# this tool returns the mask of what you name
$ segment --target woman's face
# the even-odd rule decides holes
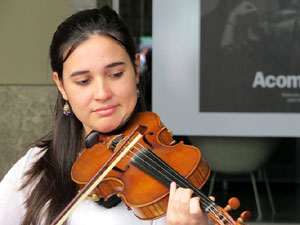
[[[68,101],[72,108],[72,111],[83,124],[86,134],[93,130],[106,133],[112,131],[117,128],[126,121],[133,111],[137,102],[137,96],[136,89],[139,79],[138,75],[139,69],[139,56],[136,57],[136,73],[133,65],[127,53],[123,47],[115,41],[105,36],[97,35],[93,35],[87,40],[80,44],[71,54],[63,64],[63,78],[62,82],[58,78],[58,74],[54,72],[53,77],[64,99]]]

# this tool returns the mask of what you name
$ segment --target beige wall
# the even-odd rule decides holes
[[[52,84],[51,74],[48,61],[48,52],[49,46],[53,33],[60,22],[69,15],[69,0],[30,0],[22,1],[0,0],[0,44],[1,48],[0,55],[0,66],[1,70],[0,79],[0,84]]]
[[[4,86],[0,86],[0,145],[0,180],[12,165],[22,156],[26,153],[29,148],[28,146],[44,135],[52,129],[53,113],[53,109],[57,91],[55,86],[32,86],[28,85],[24,86],[18,85],[19,86],[8,85]]]
[[[51,71],[49,64],[48,50],[53,33],[59,23],[69,16],[69,0],[30,0],[22,1],[0,0],[0,97],[0,180],[12,165],[28,150],[28,146],[36,140],[45,134],[51,129],[53,118],[53,108],[57,93],[57,91],[52,80]]]

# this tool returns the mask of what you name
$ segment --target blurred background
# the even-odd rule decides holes
[[[141,55],[141,77],[146,86],[145,92],[148,109],[157,112],[165,123],[173,132],[176,140],[182,140],[199,148],[204,158],[210,163],[212,170],[211,177],[203,188],[203,192],[214,195],[221,206],[225,206],[228,199],[233,196],[239,197],[242,208],[232,214],[236,217],[244,210],[249,210],[254,214],[249,224],[300,224],[300,153],[299,100],[299,86],[291,90],[279,88],[273,92],[262,92],[252,101],[234,97],[242,94],[248,81],[243,78],[251,75],[242,62],[229,60],[248,59],[247,68],[259,67],[268,75],[300,74],[298,70],[298,43],[300,39],[299,18],[299,0],[226,1],[210,0],[173,1],[169,0],[63,0],[41,1],[36,0],[20,1],[0,0],[0,66],[1,70],[0,81],[0,179],[4,176],[9,169],[28,149],[33,142],[52,129],[53,112],[57,91],[53,83],[48,54],[51,38],[58,24],[71,14],[80,10],[108,5],[115,9],[130,27]],[[293,94],[293,105],[278,107],[278,100],[282,93]],[[278,97],[274,102],[269,101],[263,111],[258,100],[267,95]],[[282,65],[278,73],[271,71],[280,63],[273,63],[279,58]],[[273,58],[266,60],[264,49],[272,52]],[[290,36],[294,42],[292,47],[288,46]],[[242,81],[226,83],[227,79]],[[235,23],[236,29],[229,28]],[[235,71],[229,68],[240,68]],[[245,96],[253,96],[246,92]],[[236,20],[231,19],[237,15]]]

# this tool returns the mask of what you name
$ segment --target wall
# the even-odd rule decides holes
[[[53,33],[60,22],[69,15],[69,4],[68,0],[38,1],[39,0],[17,1],[2,0],[0,4],[0,30],[1,34],[0,39],[1,46],[0,57],[1,58],[0,63],[1,73],[0,84],[52,84],[52,78],[48,76],[50,72],[47,62],[49,45]]]
[[[0,75],[0,139],[0,180],[7,171],[20,157],[26,153],[30,144],[45,134],[51,129],[53,116],[52,111],[56,97],[57,91],[52,80],[51,70],[49,64],[48,50],[52,36],[58,24],[68,16],[70,5],[68,0],[60,0],[42,1],[36,0],[18,1],[0,0],[0,43],[1,47],[0,56],[0,66],[1,70]]]

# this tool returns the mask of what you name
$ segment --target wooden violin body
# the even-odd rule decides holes
[[[100,135],[98,139],[99,143],[90,148],[85,150],[74,164],[71,175],[73,180],[81,187],[87,184],[93,176],[114,153],[124,141],[126,136],[130,134],[138,124],[147,127],[146,132],[136,145],[126,154],[108,174],[91,194],[95,194],[98,198],[107,198],[115,194],[122,198],[126,205],[131,208],[136,216],[141,219],[153,219],[161,217],[166,213],[168,200],[169,189],[170,177],[165,181],[164,175],[158,174],[168,172],[169,168],[166,168],[166,164],[175,170],[189,182],[199,189],[205,184],[210,174],[210,168],[207,162],[201,156],[201,152],[195,147],[186,145],[182,142],[176,143],[173,139],[166,127],[162,125],[159,118],[155,113],[149,112],[144,112],[140,113],[136,113],[124,127],[120,130],[120,134],[112,135]],[[146,167],[147,173],[143,171],[140,167]],[[160,164],[160,160],[164,161],[163,165],[155,165]],[[154,160],[153,153],[156,155]],[[168,176],[176,176],[172,174]]]
[[[50,225],[62,225],[74,209],[88,196],[96,196],[97,199],[102,198],[107,199],[112,195],[117,194],[134,213],[139,218],[145,220],[156,219],[166,214],[169,194],[169,186],[171,182],[175,181],[178,187],[188,188],[192,190],[194,195],[200,197],[200,207],[213,219],[216,224],[223,225],[239,225],[250,218],[251,213],[247,211],[243,212],[236,222],[234,221],[228,213],[229,210],[238,208],[240,204],[237,198],[231,198],[224,209],[214,203],[211,199],[204,195],[200,190],[207,180],[210,174],[210,168],[207,162],[203,159],[199,150],[195,147],[186,145],[182,142],[176,143],[173,139],[166,127],[163,126],[159,118],[155,113],[149,112],[136,113],[116,134],[101,134],[98,132],[93,132],[86,138],[89,140],[87,149],[78,157],[72,168],[71,174],[72,178],[79,186],[81,190],[55,219]]]

